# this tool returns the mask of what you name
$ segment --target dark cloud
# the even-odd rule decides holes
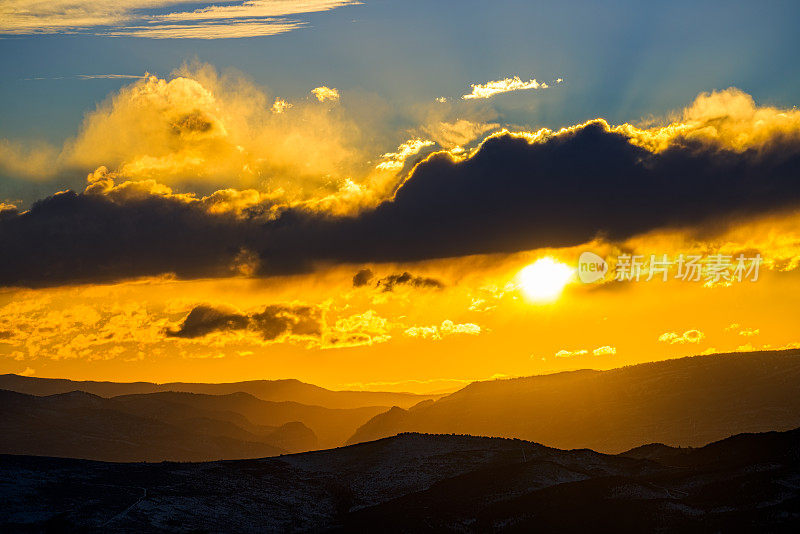
[[[264,340],[271,341],[285,334],[318,337],[322,336],[321,313],[319,309],[308,306],[291,306],[271,305],[266,307],[264,311],[250,316],[250,327],[258,332]]]
[[[273,341],[285,335],[322,337],[322,312],[318,308],[301,305],[297,306],[267,305],[262,312],[246,315],[215,308],[205,305],[198,305],[192,309],[178,328],[167,330],[166,335],[170,337],[197,338],[216,332],[250,329],[256,332],[266,341]]]
[[[435,155],[417,166],[393,199],[355,217],[338,217],[290,208],[271,220],[250,212],[241,217],[208,213],[202,206],[171,197],[147,196],[115,201],[101,195],[63,193],[36,203],[29,212],[0,217],[0,246],[5,258],[0,264],[0,285],[52,285],[69,282],[100,281],[171,272],[182,278],[229,275],[244,250],[258,259],[257,274],[270,275],[310,271],[317,263],[407,261],[480,253],[509,252],[545,246],[572,246],[601,235],[615,240],[665,226],[688,226],[800,204],[800,146],[789,138],[739,153],[713,145],[676,139],[665,151],[654,153],[631,144],[625,135],[608,130],[602,123],[591,123],[535,144],[508,134],[488,139],[474,156],[457,163],[445,154]]]
[[[358,271],[353,277],[353,287],[361,287],[367,285],[374,278],[374,274],[371,270],[367,268]]]
[[[379,280],[376,285],[386,292],[393,291],[396,285],[406,285],[419,288],[429,288],[442,289],[445,285],[437,279],[415,276],[408,272],[390,275]]]
[[[14,206],[9,205],[0,203],[0,221],[7,219],[11,219],[19,214],[18,209]]]
[[[188,204],[175,198],[149,195],[118,202],[104,196],[68,191],[37,202],[26,212],[0,220],[0,246],[5,260],[0,263],[0,284],[37,286],[82,282],[101,282],[133,277],[173,273],[182,278],[229,275],[248,233],[248,226],[231,215],[210,215],[197,204]]]
[[[397,285],[406,285],[419,288],[430,288],[441,289],[445,285],[437,279],[417,276],[407,272],[394,274],[381,278],[375,283],[375,287],[380,288],[385,292],[393,291]],[[353,277],[353,287],[362,287],[368,285],[374,279],[374,272],[370,269],[366,268],[358,271]]]
[[[167,336],[172,337],[192,338],[201,337],[213,332],[218,331],[236,330],[246,328],[249,320],[247,316],[236,313],[218,309],[205,305],[200,305],[193,308],[178,328],[167,330]]]

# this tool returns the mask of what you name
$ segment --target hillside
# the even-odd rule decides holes
[[[265,459],[204,463],[123,464],[24,456],[0,456],[0,530],[7,531],[183,532],[192,531],[259,532],[311,531],[464,532],[555,530],[566,532],[604,531],[613,532],[673,531],[793,531],[800,523],[800,463],[800,429],[787,432],[740,435],[700,448],[682,451],[675,459],[657,460],[605,455],[587,449],[566,451],[517,440],[464,436],[407,434],[338,449]]]
[[[76,392],[45,397],[30,396],[12,392],[0,391],[0,451],[6,453],[74,457],[111,461],[160,461],[168,459],[186,461],[204,461],[226,458],[240,458],[277,455],[287,451],[270,442],[268,432],[261,436],[250,433],[231,423],[216,420],[210,417],[199,418],[196,413],[187,413],[187,418],[169,423],[163,419],[137,415],[118,409],[113,401],[81,392]]]
[[[243,392],[262,400],[279,402],[288,401],[339,409],[357,408],[368,406],[392,406],[409,407],[428,399],[438,398],[438,395],[420,395],[409,393],[358,391],[334,391],[293,379],[277,380],[261,380],[227,383],[192,383],[176,382],[159,384],[147,382],[133,382],[127,383],[87,381],[31,377],[12,374],[2,374],[0,378],[0,389],[41,396],[78,391],[82,391],[106,398],[124,395],[142,394],[173,391],[202,394],[221,395]]]
[[[109,399],[83,392],[74,392],[45,396],[35,396],[0,390],[0,452],[81,458],[114,461],[158,461],[167,460],[196,461],[260,457],[340,445],[359,426],[384,408],[330,409],[291,402],[274,402],[262,401],[245,393],[226,395],[205,395],[185,393],[159,393],[121,396]]]
[[[673,446],[698,446],[736,433],[791,429],[800,426],[800,350],[775,352],[741,353],[700,356],[637,365],[606,371],[578,371],[531,377],[473,383],[450,395],[408,410],[396,407],[372,419],[356,432],[348,443],[368,441],[404,432],[457,433],[526,439],[561,448],[590,448],[605,452],[616,453],[649,443],[658,442]]]
[[[325,448],[343,445],[347,438],[360,426],[369,419],[385,410],[383,406],[371,406],[348,409],[333,409],[287,401],[282,402],[264,401],[244,392],[216,395],[176,392],[161,392],[149,394],[118,396],[112,400],[138,413],[145,412],[154,413],[151,403],[176,403],[188,406],[194,409],[209,410],[237,415],[256,425],[271,426],[280,426],[290,422],[299,421],[314,431],[319,440],[319,447]]]

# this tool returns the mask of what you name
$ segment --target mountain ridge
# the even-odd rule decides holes
[[[354,408],[366,406],[391,406],[395,405],[409,407],[421,401],[440,397],[442,395],[429,395],[400,392],[387,392],[331,390],[295,379],[255,380],[223,383],[169,382],[164,383],[146,382],[81,381],[60,378],[29,377],[10,373],[0,375],[0,389],[20,392],[39,396],[78,390],[96,394],[107,398],[129,394],[142,394],[172,391],[211,394],[215,395],[245,392],[265,401],[286,401],[293,400],[303,404],[316,405],[332,408]]]
[[[618,453],[647,443],[658,442],[676,446],[695,446],[739,432],[752,431],[787,430],[800,425],[800,350],[703,355],[639,364],[604,371],[586,370],[470,383],[457,392],[411,409],[396,407],[367,421],[347,442],[351,444],[405,432],[453,433],[518,438],[540,442],[561,448],[589,447],[604,452]]]
[[[0,455],[0,530],[61,530],[135,532],[213,530],[244,532],[360,532],[377,530],[392,532],[464,532],[554,530],[573,532],[598,531],[632,532],[685,529],[693,531],[790,531],[800,523],[800,462],[800,428],[788,431],[737,435],[690,450],[668,461],[604,454],[586,449],[562,450],[523,440],[456,435],[407,433],[346,447],[260,459],[196,463],[113,463],[46,457]]]
[[[152,460],[174,460],[191,461],[268,456],[340,445],[363,422],[382,411],[385,407],[367,407],[348,409],[333,409],[287,401],[280,402],[264,401],[246,393],[215,395],[169,392],[129,395],[107,398],[80,391],[38,396],[0,389],[0,453],[36,454],[121,461]]]

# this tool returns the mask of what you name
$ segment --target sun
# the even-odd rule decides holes
[[[544,257],[525,267],[518,273],[517,277],[520,287],[528,298],[535,301],[551,301],[556,299],[561,293],[574,274],[574,269],[549,257]]]

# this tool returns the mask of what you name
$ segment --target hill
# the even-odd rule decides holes
[[[440,395],[420,395],[408,393],[360,391],[334,391],[293,379],[277,380],[260,380],[226,383],[192,383],[176,382],[160,384],[147,382],[132,382],[128,383],[112,382],[80,381],[22,376],[13,374],[2,374],[0,378],[0,389],[41,396],[78,391],[82,391],[106,398],[125,395],[175,391],[182,392],[215,395],[222,395],[243,392],[265,401],[291,401],[303,404],[321,406],[329,408],[344,409],[372,406],[391,406],[410,407],[424,400],[438,398]]]
[[[674,462],[607,455],[584,449],[565,451],[518,440],[464,436],[406,434],[343,448],[266,459],[203,463],[123,464],[24,456],[0,456],[0,531],[56,531],[175,532],[198,531],[259,532],[311,531],[466,532],[550,530],[628,532],[657,531],[795,531],[800,523],[800,462],[800,429],[787,432],[740,435],[700,448],[683,451]]]
[[[0,390],[0,452],[119,461],[156,461],[169,460],[192,461],[260,457],[340,445],[356,428],[384,408],[331,409],[290,402],[262,401],[248,394],[210,395],[170,392],[121,396],[108,399],[83,392],[74,392],[45,396],[36,396]]]
[[[369,441],[403,432],[453,433],[518,438],[535,441],[559,448],[589,447],[603,452],[618,453],[647,443],[658,442],[673,446],[697,446],[737,433],[788,429],[800,426],[800,350],[774,352],[725,354],[691,357],[637,365],[606,371],[578,371],[513,379],[475,382],[452,394],[408,410],[397,407],[373,418],[356,432],[348,443]]]
[[[384,411],[386,407],[372,406],[347,409],[334,409],[288,401],[278,402],[262,400],[243,392],[215,395],[179,392],[161,392],[141,395],[126,395],[112,398],[112,400],[136,413],[157,413],[162,403],[175,403],[195,409],[222,412],[234,417],[238,415],[253,424],[272,427],[298,421],[313,430],[319,440],[319,447],[325,448],[343,445],[348,437],[360,426],[375,415]]]

